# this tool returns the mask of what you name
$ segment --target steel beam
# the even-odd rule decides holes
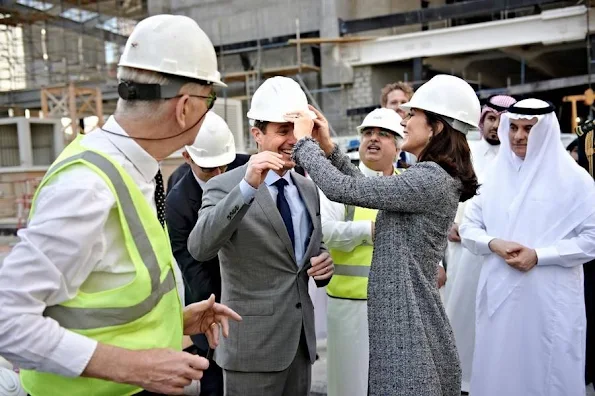
[[[339,19],[339,29],[341,35],[349,34],[380,29],[396,27],[415,24],[427,24],[431,22],[442,21],[446,19],[475,17],[495,14],[499,15],[501,11],[510,11],[516,9],[543,5],[550,3],[561,2],[558,0],[481,0],[477,1],[468,1],[436,7],[419,9],[414,11],[350,20],[345,20]]]
[[[517,85],[514,85],[507,87],[493,89],[479,90],[477,93],[480,98],[486,98],[494,94],[523,95],[536,92],[540,92],[566,88],[570,87],[587,85],[589,82],[589,75],[583,75],[581,76],[576,76],[553,79]],[[590,79],[595,80],[595,74],[592,74]]]
[[[27,90],[12,91],[0,94],[0,108],[15,107],[27,109],[41,109],[41,93],[40,89],[29,89]],[[92,88],[99,87],[103,101],[116,100],[118,97],[116,81],[110,83],[90,82],[77,82],[75,87],[82,88]]]
[[[342,59],[352,66],[359,66],[392,62],[425,57],[477,52],[508,47],[535,44],[540,43],[546,45],[584,40],[589,31],[595,31],[595,25],[587,27],[587,8],[583,6],[575,6],[545,11],[538,15],[433,30],[383,37],[368,41],[342,45],[341,50]]]

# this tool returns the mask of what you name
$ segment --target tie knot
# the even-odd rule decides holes
[[[279,178],[276,182],[272,183],[279,189],[283,189],[289,183],[284,178]]]

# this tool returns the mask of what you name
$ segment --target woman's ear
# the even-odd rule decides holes
[[[438,129],[434,132],[435,131],[431,131],[436,135],[440,133],[444,130],[445,127],[443,121],[438,121],[436,124],[436,129]]]

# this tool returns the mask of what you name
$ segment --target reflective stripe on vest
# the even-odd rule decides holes
[[[363,300],[367,299],[367,292],[368,280],[373,254],[373,245],[359,245],[350,252],[346,252],[331,248],[330,253],[333,259],[335,268],[333,276],[326,289],[329,296],[338,298],[359,300]],[[345,221],[376,221],[377,210],[345,205]],[[401,174],[401,170],[395,169],[395,175]]]
[[[157,304],[161,297],[176,287],[176,284],[171,269],[167,275],[164,281],[160,284],[160,270],[157,258],[131,198],[129,190],[119,172],[111,162],[102,156],[92,151],[86,151],[57,162],[46,174],[51,176],[55,169],[80,159],[90,162],[106,174],[114,186],[131,232],[134,241],[151,278],[151,293],[145,300],[134,306],[118,308],[91,308],[69,307],[61,305],[47,307],[44,312],[44,316],[53,318],[65,328],[80,330],[119,325],[131,322],[149,313]]]
[[[173,256],[167,232],[158,221],[155,211],[128,172],[108,155],[82,147],[80,135],[62,153],[47,173],[33,198],[31,216],[35,214],[37,195],[52,178],[72,165],[83,165],[94,171],[107,185],[116,201],[115,209],[122,233],[122,240],[126,253],[121,260],[134,266],[135,277],[124,285],[96,292],[86,293],[80,289],[72,299],[55,306],[47,307],[43,314],[58,321],[62,327],[102,343],[132,350],[157,348],[182,349],[183,327],[182,305],[176,287]],[[36,396],[96,396],[131,395],[142,391],[138,386],[85,377],[66,377],[54,374],[29,370],[21,370],[20,377],[22,385],[29,394]]]

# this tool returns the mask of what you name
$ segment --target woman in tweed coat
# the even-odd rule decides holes
[[[458,203],[474,196],[478,185],[471,163],[469,148],[464,133],[477,126],[480,114],[479,102],[472,88],[462,80],[452,76],[437,76],[416,92],[409,104],[403,106],[410,112],[403,122],[406,137],[401,148],[417,156],[419,162],[398,176],[366,178],[331,141],[326,120],[318,111],[316,120],[312,120],[304,113],[288,114],[285,119],[294,123],[294,133],[297,140],[292,156],[308,173],[329,199],[350,205],[379,209],[375,227],[374,251],[368,285],[368,313],[370,349],[369,394],[375,396],[399,395],[408,396],[461,396],[461,372],[453,335],[436,286],[437,268],[446,247],[448,230],[454,219]],[[432,104],[437,98],[436,85],[443,87],[444,100],[458,98],[458,106],[472,116],[456,119]],[[433,100],[426,100],[429,92]]]

